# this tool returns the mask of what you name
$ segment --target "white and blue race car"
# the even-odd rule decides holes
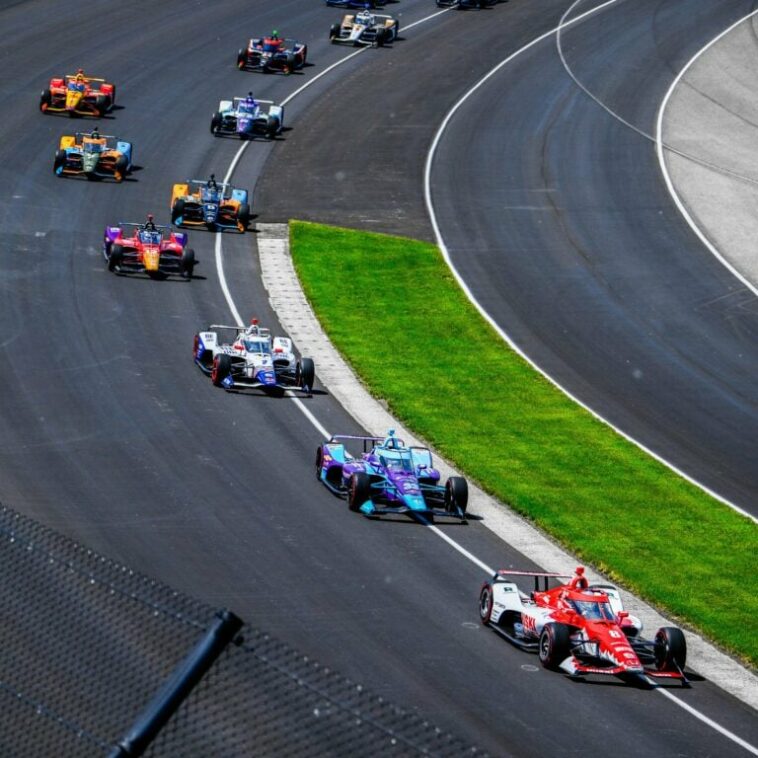
[[[250,139],[258,136],[273,139],[283,131],[284,110],[283,106],[274,104],[272,101],[255,99],[251,92],[245,97],[236,97],[231,100],[222,100],[217,111],[213,114],[210,129],[211,133],[215,136],[238,136],[242,139]]]
[[[271,394],[282,395],[286,389],[297,390],[311,394],[315,377],[314,361],[304,356],[298,360],[293,352],[291,338],[272,336],[269,329],[260,327],[256,318],[248,327],[217,325],[210,325],[207,329],[196,334],[194,339],[193,354],[195,362],[204,373],[210,376],[214,385],[228,390],[249,389],[259,389]]]

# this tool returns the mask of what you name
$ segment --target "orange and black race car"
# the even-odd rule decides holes
[[[208,181],[188,180],[184,183],[174,185],[171,202],[171,221],[177,226],[204,226],[213,231],[231,228],[244,233],[249,223],[251,214],[247,190],[233,187],[225,182],[217,182],[212,174]]]
[[[57,176],[81,175],[91,180],[109,177],[120,183],[131,170],[132,144],[109,135],[102,135],[95,129],[89,133],[78,132],[74,135],[65,135],[61,137],[54,161],[54,171]]]
[[[115,85],[102,79],[86,76],[80,68],[76,74],[68,74],[63,77],[51,79],[49,87],[41,92],[39,109],[44,113],[67,113],[71,116],[89,116],[102,117],[114,107],[116,90]]]

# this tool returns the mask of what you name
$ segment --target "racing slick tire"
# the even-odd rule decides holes
[[[335,43],[338,41],[341,29],[341,25],[339,23],[335,23],[331,25],[329,36],[330,43]]]
[[[172,223],[176,224],[178,219],[182,217],[184,213],[185,204],[182,199],[177,199],[172,207],[171,214],[171,219]]]
[[[370,490],[371,492],[370,478],[367,473],[361,472],[352,473],[348,486],[348,492],[347,496],[349,511],[358,512],[363,504],[370,499]]]
[[[108,256],[107,265],[109,271],[115,272],[121,264],[123,260],[123,249],[121,245],[113,244],[110,249],[110,255]]]
[[[247,64],[247,54],[245,50],[240,49],[238,52],[236,65],[239,70],[244,70]]]
[[[299,68],[305,66],[307,60],[307,56],[308,50],[307,45],[304,45],[302,50],[300,54],[300,61],[296,64]]]
[[[194,249],[188,248],[183,251],[181,259],[181,277],[188,280],[192,279],[196,262]]]
[[[318,446],[316,453],[315,468],[316,472],[316,476],[320,481],[322,466],[323,468],[323,450],[321,445]]]
[[[266,139],[272,140],[276,137],[279,131],[280,125],[279,119],[273,116],[269,116],[266,123],[265,133]]]
[[[110,100],[109,96],[103,95],[97,95],[95,102],[95,107],[100,117],[102,117],[106,115],[110,107]]]
[[[292,53],[288,53],[286,57],[285,61],[282,67],[283,74],[288,75],[292,73],[295,69],[296,65],[296,56]]]
[[[215,356],[213,362],[211,374],[211,379],[214,386],[221,387],[223,386],[223,382],[231,373],[231,369],[232,365],[230,356],[222,353]]]
[[[377,30],[375,40],[375,44],[378,48],[384,46],[387,41],[387,37],[388,37],[386,29],[381,28]]]
[[[312,390],[315,377],[315,369],[314,362],[311,358],[303,357],[298,363],[296,369],[296,385],[301,388],[309,390]]]
[[[655,665],[658,670],[667,671],[683,670],[686,662],[687,653],[686,640],[682,631],[675,627],[662,627],[657,632],[654,639],[654,649]]]
[[[488,582],[481,587],[479,602],[479,610],[480,620],[482,624],[487,625],[490,623],[493,606],[493,586]]]
[[[41,92],[39,107],[41,112],[45,112],[52,103],[52,94],[50,89],[46,89]]]
[[[539,639],[538,652],[540,661],[545,668],[552,669],[557,669],[562,662],[570,655],[570,638],[569,627],[563,624],[551,622],[544,625]]]
[[[456,513],[457,508],[465,515],[468,502],[468,488],[466,479],[458,476],[452,476],[446,481],[444,500],[446,510],[451,513]]]
[[[220,112],[215,112],[212,117],[210,128],[210,132],[215,136],[218,136],[222,122],[222,117]]]
[[[53,170],[56,175],[62,175],[58,173],[60,168],[61,169],[66,165],[67,159],[67,154],[65,150],[57,150],[55,156]]]
[[[243,229],[247,229],[250,221],[251,215],[250,207],[248,203],[243,203],[239,205],[238,218],[238,223]]]
[[[128,172],[128,167],[129,163],[127,158],[123,154],[115,161],[114,172],[113,176],[116,182],[121,183]]]

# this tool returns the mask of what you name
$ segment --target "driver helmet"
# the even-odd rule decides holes
[[[75,77],[75,81],[78,82],[84,82],[85,78],[83,70],[81,68],[77,70]]]
[[[358,24],[369,26],[373,24],[374,19],[372,13],[367,9],[370,7],[367,3],[366,10],[361,11],[357,14],[355,19]]]
[[[279,38],[278,32],[275,28],[272,32],[271,39],[278,42]]]
[[[207,187],[210,188],[216,189],[217,187],[217,183],[215,178],[215,174],[212,173],[209,178],[208,182],[207,183]]]

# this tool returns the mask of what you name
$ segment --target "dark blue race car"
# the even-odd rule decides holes
[[[456,518],[465,523],[468,498],[467,480],[458,476],[449,477],[444,486],[440,482],[440,473],[432,465],[431,452],[425,447],[408,446],[391,431],[386,438],[335,435],[318,447],[316,462],[317,476],[333,493],[346,498],[350,509],[370,517],[386,514],[418,514],[432,522],[436,516]],[[344,441],[361,441],[365,450],[362,456],[354,457],[346,450]]]

